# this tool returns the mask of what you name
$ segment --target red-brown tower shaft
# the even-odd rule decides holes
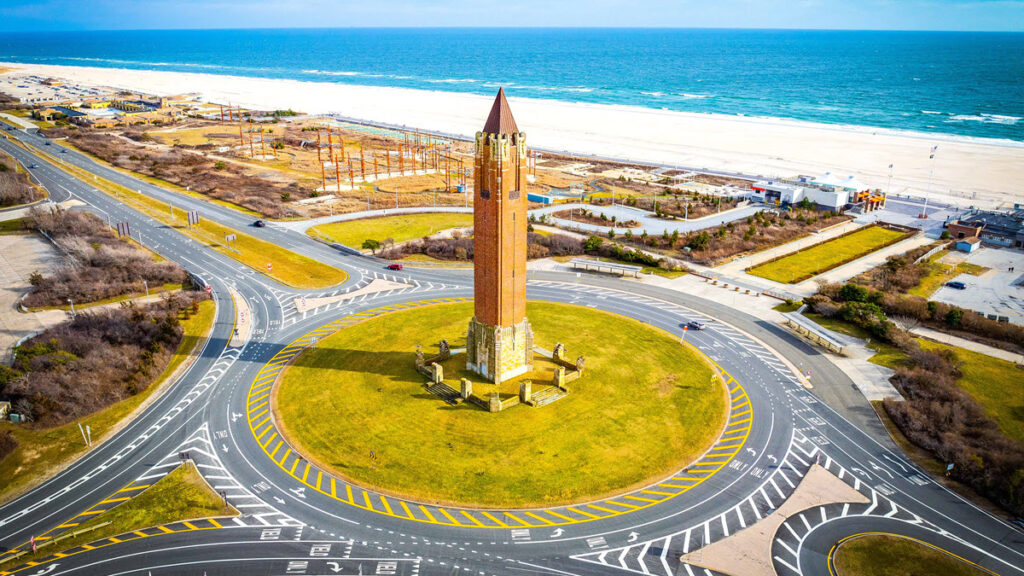
[[[476,149],[474,171],[475,190],[474,213],[474,255],[475,315],[478,322],[497,327],[506,327],[518,324],[525,318],[525,304],[527,240],[527,200],[525,191],[527,166],[525,134],[519,132],[503,91],[499,90],[483,130],[476,135]]]

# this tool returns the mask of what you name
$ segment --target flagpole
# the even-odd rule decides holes
[[[925,201],[923,211],[920,218],[927,218],[927,211],[931,185],[932,187],[933,176],[934,172],[935,156],[938,147],[937,145],[932,148],[930,155],[931,164],[928,185],[926,189]]]

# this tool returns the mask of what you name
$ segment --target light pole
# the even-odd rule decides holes
[[[76,315],[74,307],[73,300],[69,297],[67,300],[70,306],[70,310],[73,317]]]
[[[147,280],[143,280],[144,285],[147,298],[150,295],[149,293],[148,284]]]
[[[933,178],[935,161],[935,157],[938,147],[936,144],[931,150],[930,155],[931,164],[928,184],[926,191],[924,206],[923,211],[920,217],[923,218],[927,218],[927,211],[929,196]]]

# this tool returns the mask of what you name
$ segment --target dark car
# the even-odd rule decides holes
[[[67,153],[67,149],[62,148],[60,151],[60,153],[63,153],[61,154]]]
[[[265,221],[261,220],[256,220],[253,224],[253,226],[258,227],[265,227],[266,225]]]
[[[949,287],[960,290],[964,290],[968,287],[964,282],[958,281],[952,281],[945,284]]]
[[[51,142],[49,141],[45,141],[45,145],[49,146],[50,144],[51,146]]]
[[[34,163],[33,163],[29,165],[29,168],[32,169],[38,168],[38,164]]]
[[[687,327],[690,329],[699,330],[703,330],[706,328],[706,324],[700,321],[692,320],[687,323]]]
[[[399,263],[392,263],[387,266],[387,269],[394,270],[401,270],[403,269],[403,265]]]

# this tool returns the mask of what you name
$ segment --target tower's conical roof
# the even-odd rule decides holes
[[[515,134],[519,132],[502,88],[500,87],[490,112],[483,128],[483,133],[496,134],[504,134],[508,135]]]

